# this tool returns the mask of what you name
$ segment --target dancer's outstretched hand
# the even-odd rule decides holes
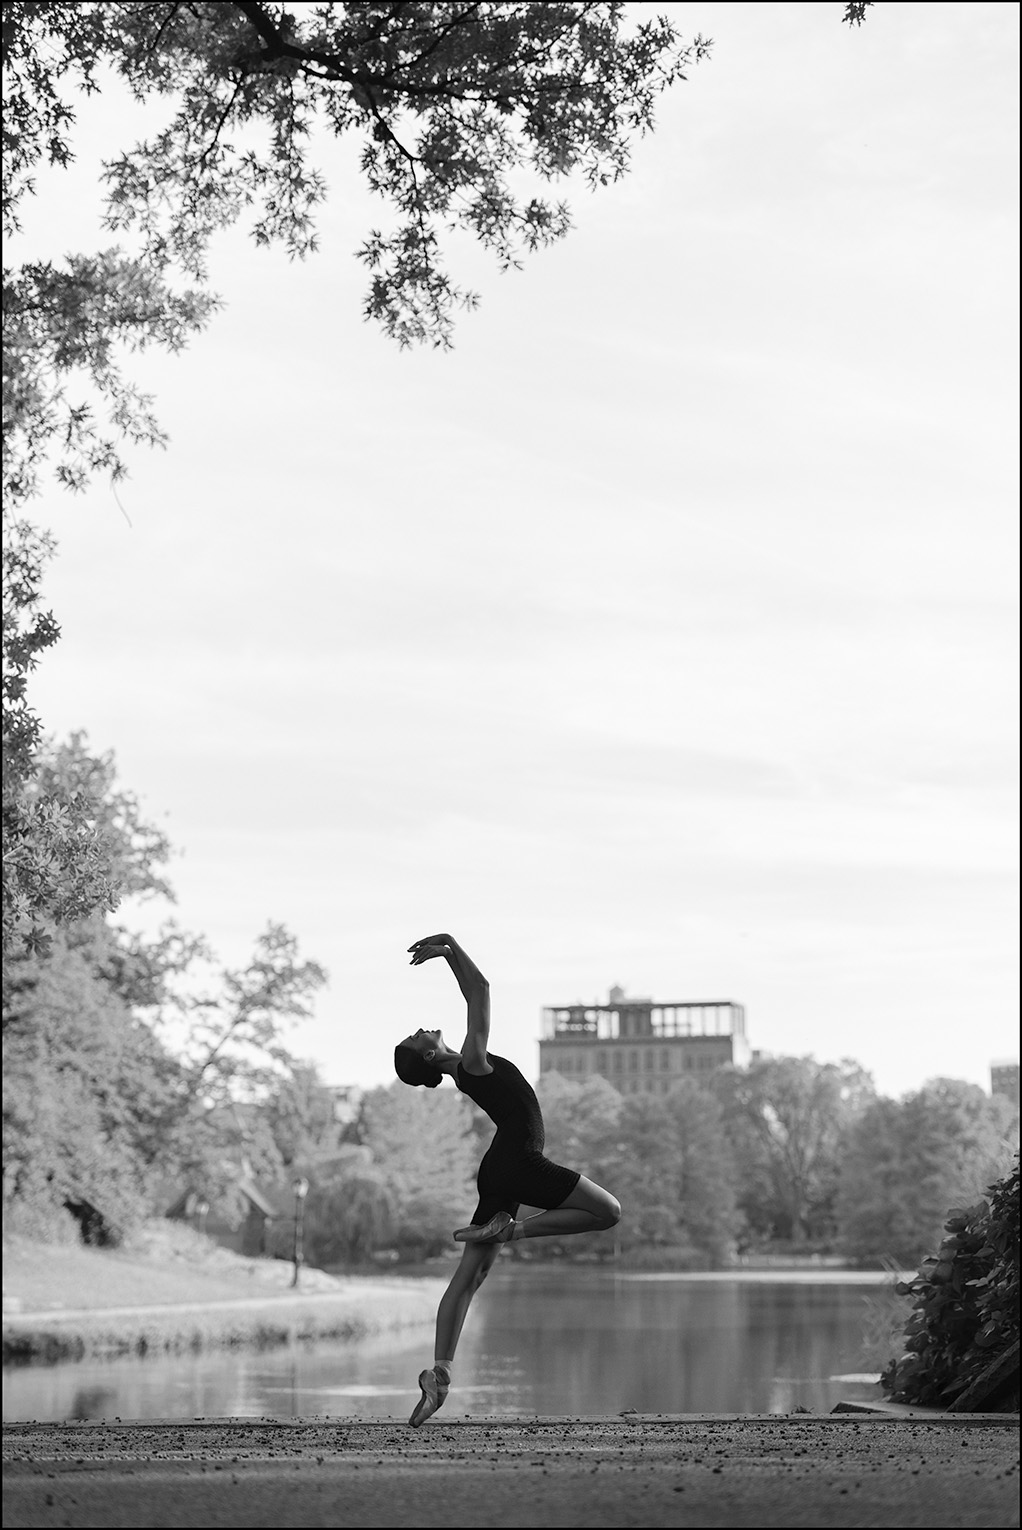
[[[445,934],[439,934],[414,942],[408,949],[412,956],[411,965],[416,965],[436,957],[442,957],[448,955],[450,951],[450,937]]]

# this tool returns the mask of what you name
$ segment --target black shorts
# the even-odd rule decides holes
[[[502,1140],[498,1131],[480,1164],[477,1176],[478,1205],[472,1217],[472,1225],[483,1225],[498,1212],[503,1211],[515,1218],[521,1204],[544,1209],[556,1209],[572,1193],[582,1177],[579,1172],[554,1163],[537,1150]]]

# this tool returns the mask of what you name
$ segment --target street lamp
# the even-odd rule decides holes
[[[293,1253],[293,1274],[291,1287],[298,1287],[300,1270],[303,1260],[303,1224],[305,1199],[309,1189],[309,1183],[304,1177],[294,1179],[292,1188],[295,1198],[295,1207]]]

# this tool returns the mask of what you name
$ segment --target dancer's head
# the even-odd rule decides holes
[[[395,1048],[394,1060],[396,1074],[401,1081],[412,1086],[437,1087],[442,1081],[443,1073],[436,1061],[446,1053],[441,1031],[430,1032],[421,1030],[407,1038]]]

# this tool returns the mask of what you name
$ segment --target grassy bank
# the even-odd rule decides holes
[[[388,1330],[432,1322],[444,1280],[363,1276],[338,1276],[304,1268],[298,1290],[291,1289],[292,1266],[281,1261],[242,1259],[183,1226],[159,1221],[146,1227],[128,1245],[116,1250],[40,1244],[17,1238],[4,1241],[3,1362],[75,1360],[89,1355],[154,1354],[239,1345],[261,1347],[329,1337],[357,1338]]]

